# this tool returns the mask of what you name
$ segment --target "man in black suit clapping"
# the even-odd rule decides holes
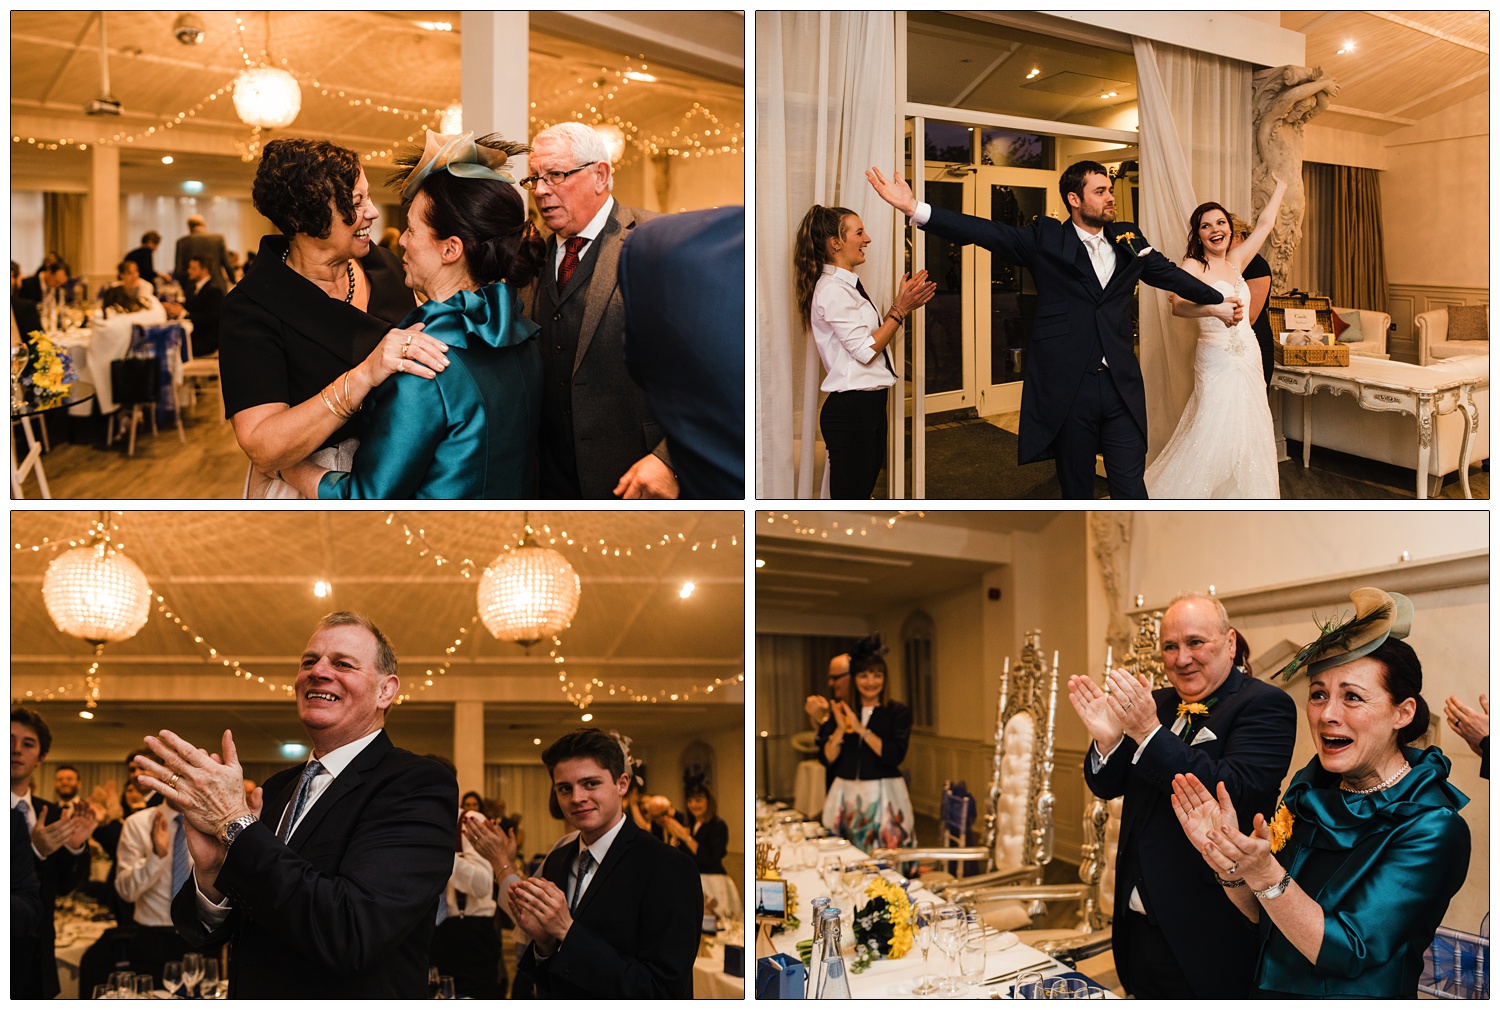
[[[231,939],[230,998],[426,999],[428,953],[439,901],[452,868],[458,793],[453,771],[394,746],[382,726],[400,687],[395,653],[380,630],[364,616],[341,611],[325,616],[305,648],[295,682],[297,713],[313,744],[312,761],[272,776],[246,800],[243,772],[229,731],[222,736],[222,762],[169,731],[145,739],[156,758],[139,757],[143,782],[184,813],[193,873],[172,900],[172,922],[192,946],[201,950]]]
[[[1122,986],[1136,998],[1240,998],[1250,995],[1256,963],[1257,931],[1226,895],[1182,831],[1172,807],[1173,775],[1193,773],[1211,790],[1224,783],[1241,818],[1240,829],[1249,833],[1257,811],[1269,818],[1292,757],[1297,719],[1296,705],[1283,690],[1253,678],[1245,667],[1235,666],[1240,644],[1221,603],[1211,598],[1189,595],[1174,600],[1161,621],[1162,660],[1171,686],[1153,691],[1118,669],[1107,674],[1111,693],[1106,695],[1089,677],[1073,676],[1069,683],[1069,698],[1094,741],[1085,759],[1085,780],[1094,794],[1106,800],[1124,796],[1116,865],[1113,949]]]
[[[508,900],[518,926],[531,940],[517,967],[535,979],[537,994],[543,998],[598,999],[692,998],[692,977],[703,913],[702,884],[693,860],[681,850],[660,843],[626,816],[623,805],[630,781],[622,741],[596,729],[571,732],[551,745],[541,756],[552,777],[554,798],[573,834],[566,836],[549,854],[538,876],[511,885]]]
[[[1219,306],[1215,313],[1229,326],[1243,317],[1243,306],[1178,268],[1146,243],[1134,224],[1115,221],[1115,206],[1108,169],[1093,161],[1081,161],[1065,170],[1058,184],[1070,217],[1066,224],[1043,215],[1027,227],[1015,227],[919,203],[899,174],[889,181],[874,167],[866,175],[878,194],[918,226],[958,243],[981,245],[1003,262],[1026,267],[1032,274],[1039,298],[1023,385],[1018,457],[1022,464],[1054,458],[1063,499],[1092,498],[1096,454],[1103,453],[1111,499],[1147,498],[1144,478],[1147,443],[1144,383],[1133,347],[1132,302],[1137,280],[1169,290],[1194,303]]]

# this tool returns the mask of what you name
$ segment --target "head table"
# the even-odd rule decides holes
[[[908,954],[896,960],[874,960],[862,973],[852,973],[850,911],[842,902],[847,899],[841,887],[834,895],[833,905],[844,912],[841,924],[851,992],[854,999],[1012,998],[1012,986],[1020,972],[1035,971],[1050,978],[1073,970],[1045,953],[1018,941],[1016,935],[987,929],[983,982],[974,987],[960,983],[957,995],[921,997],[912,991],[924,975],[944,976],[950,974],[950,960],[933,943],[925,967],[920,948],[915,942]],[[771,938],[777,952],[797,956],[796,943],[812,937],[811,900],[829,893],[816,868],[818,860],[830,856],[845,860],[866,858],[865,853],[842,839],[819,839],[792,845],[766,834],[757,834],[757,841],[770,840],[781,849],[779,876],[795,886],[798,930],[779,933]],[[908,891],[911,901],[931,900],[942,904],[942,900],[913,881]],[[904,878],[893,869],[881,869],[881,876],[898,883]]]

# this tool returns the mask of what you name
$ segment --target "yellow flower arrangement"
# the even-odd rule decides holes
[[[901,958],[911,949],[914,936],[911,921],[911,904],[906,892],[900,885],[882,877],[877,877],[866,886],[864,893],[869,900],[854,913],[854,933],[857,945],[856,958],[851,970],[862,971],[871,960]]]
[[[1283,801],[1278,806],[1273,817],[1269,823],[1269,827],[1271,838],[1270,848],[1273,853],[1279,852],[1291,837],[1295,820]]]

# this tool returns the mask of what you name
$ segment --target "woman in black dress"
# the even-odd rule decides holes
[[[1267,311],[1272,275],[1269,265],[1261,255],[1256,254],[1245,266],[1241,274],[1250,290],[1251,304],[1245,307],[1247,316],[1251,321],[1260,351],[1265,381],[1269,385],[1274,367],[1273,337]],[[1236,217],[1232,217],[1232,225],[1237,243],[1247,237],[1252,229],[1247,223]]]
[[[359,409],[370,390],[399,370],[430,379],[447,365],[445,344],[414,330],[392,329],[416,306],[400,261],[370,241],[370,229],[379,212],[369,198],[369,185],[356,153],[324,141],[286,138],[266,144],[252,190],[254,206],[284,234],[263,237],[254,266],[225,298],[221,331],[220,370],[226,413],[233,422],[237,441],[250,460],[244,495],[251,498],[295,498],[301,495],[273,475],[307,457],[332,468],[347,469],[359,436]]]
[[[685,796],[686,810],[661,820],[670,844],[682,847],[693,857],[702,878],[705,897],[713,900],[716,913],[721,916],[736,917],[742,913],[740,898],[733,882],[727,875],[723,863],[729,845],[729,829],[727,823],[717,815],[716,801],[706,784],[695,783],[688,785]]]

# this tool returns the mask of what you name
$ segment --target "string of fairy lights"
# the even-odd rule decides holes
[[[640,691],[626,683],[607,682],[596,677],[575,681],[567,671],[561,635],[552,635],[547,657],[559,667],[558,682],[566,701],[583,711],[600,698],[646,703],[688,701],[745,681],[744,671],[731,678],[718,677],[672,689]],[[600,537],[585,541],[546,522],[536,526],[527,521],[515,542],[504,542],[499,550],[506,553],[521,548],[529,536],[532,545],[564,545],[603,557],[617,558],[682,545],[692,552],[739,546],[738,534],[688,542],[685,535],[665,533],[655,541],[639,545],[612,544]],[[255,672],[239,660],[227,655],[194,630],[160,593],[154,593],[155,611],[191,640],[204,661],[248,683],[266,687],[269,692],[295,698],[295,683]],[[404,543],[421,557],[430,559],[436,567],[458,567],[462,579],[471,579],[485,568],[468,557],[456,562],[432,547],[425,530],[393,512],[387,514],[385,525],[395,528],[399,523]],[[92,544],[98,534],[110,542],[115,550],[123,550],[118,523],[111,517],[107,527],[99,520],[92,520],[88,536],[53,539],[45,536],[35,544],[13,543],[13,553],[55,552]],[[82,696],[88,709],[96,708],[100,695],[100,659],[95,657],[84,676],[81,695],[76,681],[38,691],[26,690],[18,700],[64,700]],[[450,670],[455,657],[479,621],[477,612],[464,624],[444,650],[444,660],[427,670],[413,687],[399,693],[394,703],[399,705],[435,686]]]
[[[789,526],[791,534],[823,539],[832,539],[839,535],[848,537],[869,535],[872,530],[891,529],[904,520],[925,518],[925,511],[898,511],[894,516],[884,517],[873,516],[861,523],[844,523],[837,520],[828,520],[816,523],[804,521],[789,513],[760,512],[766,525],[772,526],[779,524]]]

